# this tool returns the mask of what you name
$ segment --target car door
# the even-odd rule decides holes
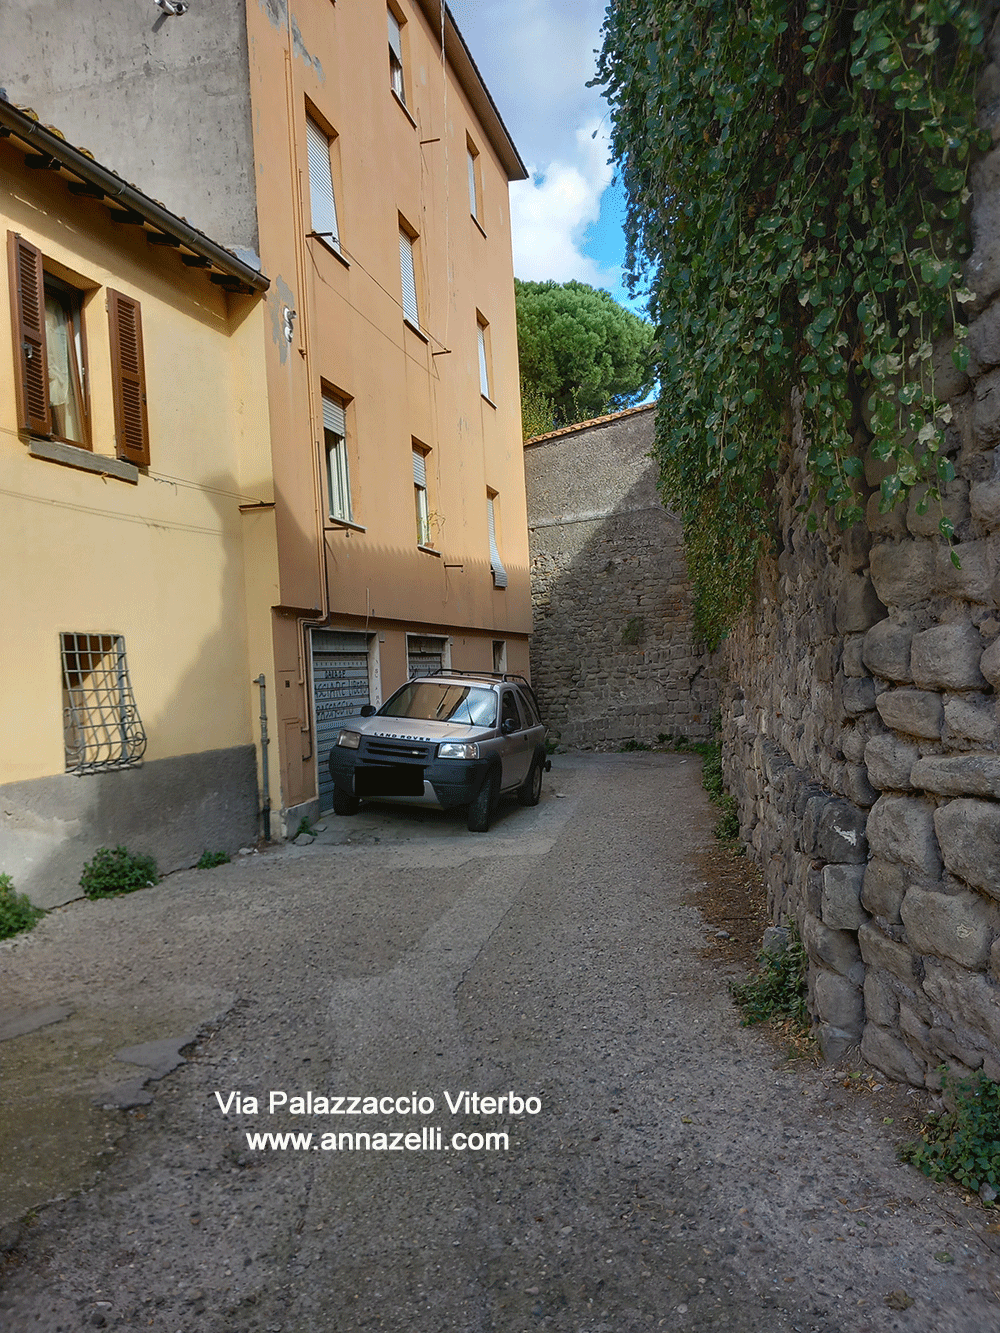
[[[530,735],[523,717],[515,691],[511,687],[502,691],[500,717],[502,769],[502,788],[507,789],[519,785],[526,777],[533,752]]]

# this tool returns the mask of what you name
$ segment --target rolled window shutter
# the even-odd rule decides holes
[[[468,168],[470,203],[470,210],[474,218],[479,219],[479,207],[476,184],[476,163],[475,156],[470,150],[468,153]]]
[[[343,404],[336,399],[324,393],[323,398],[323,414],[324,428],[342,438],[346,438],[346,416]]]
[[[45,303],[43,261],[41,251],[14,233],[8,233],[8,243],[13,321],[18,428],[36,435],[51,435],[52,423],[49,399],[45,329]]]
[[[485,330],[483,324],[477,324],[481,392],[487,399],[491,398],[486,347]]]
[[[330,140],[310,117],[306,118],[311,217],[312,230],[339,247],[339,236],[330,155]]]
[[[416,292],[414,258],[414,243],[410,236],[401,229],[399,233],[400,264],[404,315],[415,327],[419,328],[419,315]]]
[[[398,62],[402,64],[401,30],[399,22],[390,9],[387,13],[388,23],[388,39],[390,50]]]
[[[119,458],[143,466],[150,463],[149,439],[140,306],[137,301],[109,288],[108,299],[117,453]]]
[[[488,496],[489,533],[491,564],[494,584],[495,588],[506,588],[508,584],[507,575],[499,554],[496,537],[495,518],[495,504],[493,496]]]
[[[414,482],[416,485],[426,489],[427,484],[426,463],[425,455],[417,449],[412,449]]]

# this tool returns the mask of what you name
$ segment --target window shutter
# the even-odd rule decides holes
[[[343,403],[325,393],[323,393],[323,413],[324,429],[346,439],[346,416]]]
[[[137,465],[148,465],[150,461],[140,304],[109,287],[108,298],[117,453],[119,458]]]
[[[416,327],[419,328],[419,315],[416,291],[414,259],[414,242],[406,232],[400,229],[399,236],[400,260],[404,316]]]
[[[307,117],[306,122],[311,218],[312,230],[330,241],[339,248],[339,236],[330,155],[330,139],[311,118]]]
[[[476,160],[474,155],[471,150],[468,150],[468,165],[470,208],[473,217],[479,220],[479,209],[476,184]]]
[[[49,396],[45,331],[45,302],[42,252],[14,233],[8,233],[8,243],[13,321],[18,427],[36,435],[51,436],[52,424]]]
[[[481,392],[487,399],[491,398],[489,379],[486,347],[485,328],[481,323],[477,323]]]
[[[400,23],[390,9],[387,13],[388,23],[388,39],[390,50],[398,62],[402,64],[401,30]]]
[[[415,485],[419,486],[426,489],[427,484],[426,465],[425,455],[419,450],[414,448],[412,452],[414,481]]]
[[[489,539],[490,545],[491,566],[495,588],[506,588],[508,584],[506,572],[499,555],[496,537],[495,516],[495,500],[493,496],[488,496]]]

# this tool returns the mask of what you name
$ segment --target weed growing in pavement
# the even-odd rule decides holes
[[[91,861],[85,864],[80,880],[80,886],[87,897],[93,899],[131,892],[157,883],[160,877],[155,861],[152,857],[130,852],[122,845],[113,849],[99,848]]]
[[[300,821],[292,840],[303,834],[310,836],[315,837],[316,833],[308,817],[303,817]]]
[[[807,954],[794,926],[789,929],[789,942],[781,952],[762,954],[757,975],[744,983],[730,986],[732,997],[742,1013],[742,1026],[749,1026],[775,1018],[789,1019],[803,1031],[809,1028],[810,1019],[806,1005],[806,980]]]
[[[6,939],[18,933],[31,929],[45,913],[43,909],[35,907],[26,895],[16,893],[11,877],[6,874],[0,874],[0,939]]]
[[[207,869],[212,868],[229,863],[231,859],[228,853],[224,851],[210,852],[206,849],[202,856],[197,863],[196,868],[201,869]]]
[[[944,1068],[942,1082],[945,1096],[953,1108],[931,1118],[923,1128],[920,1142],[903,1144],[899,1151],[900,1158],[918,1167],[924,1174],[937,1181],[952,1179],[971,1191],[981,1195],[986,1206],[992,1206],[1000,1193],[1000,1084],[980,1075],[959,1082]]]
[[[651,749],[651,745],[633,738],[631,738],[624,741],[619,748],[619,752],[648,751]]]

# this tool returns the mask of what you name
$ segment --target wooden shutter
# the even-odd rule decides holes
[[[140,305],[137,301],[109,288],[108,299],[117,454],[119,458],[137,465],[148,465],[150,460]]]
[[[15,363],[18,427],[35,435],[49,436],[53,432],[49,396],[45,331],[45,303],[43,261],[39,250],[16,234],[8,232],[8,242]]]

